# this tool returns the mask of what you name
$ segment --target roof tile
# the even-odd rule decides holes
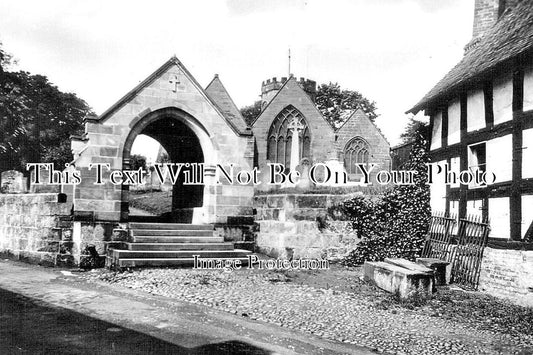
[[[498,21],[463,58],[456,66],[452,69],[412,108],[408,112],[416,113],[421,110],[426,108],[438,98],[451,93],[462,85],[470,82],[480,75],[493,69],[499,64],[515,57],[533,48],[533,0],[522,0],[515,8],[506,11]]]

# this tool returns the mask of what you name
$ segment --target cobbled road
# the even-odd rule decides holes
[[[260,321],[266,322],[320,336],[327,339],[365,346],[385,353],[406,354],[533,354],[533,335],[499,333],[494,330],[480,329],[464,322],[430,316],[406,309],[379,309],[369,295],[294,284],[287,281],[282,274],[273,272],[257,272],[253,270],[240,270],[231,272],[177,269],[147,269],[121,273],[100,271],[82,276],[91,282],[106,282],[179,300],[203,305]]]

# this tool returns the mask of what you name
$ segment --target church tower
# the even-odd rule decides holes
[[[262,82],[261,88],[261,92],[262,110],[268,104],[281,88],[289,78],[283,77],[279,81],[276,76],[272,78]],[[301,77],[297,82],[300,86],[309,96],[314,103],[316,94],[316,81],[315,81]]]

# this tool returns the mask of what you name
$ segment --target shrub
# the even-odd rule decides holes
[[[387,257],[399,257],[413,260],[420,254],[429,226],[431,215],[429,200],[429,187],[427,183],[427,167],[428,157],[426,149],[426,142],[423,137],[419,136],[414,145],[404,169],[418,171],[413,185],[396,185],[385,191],[381,197],[372,199],[367,197],[359,196],[344,202],[341,208],[352,223],[353,227],[362,239],[355,250],[345,259],[345,263],[349,265],[361,264],[365,261],[380,261]]]

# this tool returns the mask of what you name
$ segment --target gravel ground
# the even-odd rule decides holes
[[[241,270],[229,272],[182,269],[147,269],[121,273],[101,270],[83,275],[90,282],[106,282],[184,301],[204,305],[253,319],[303,331],[329,339],[366,346],[385,353],[407,354],[533,354],[533,310],[520,307],[476,293],[450,290],[440,290],[435,298],[429,301],[415,299],[409,302],[403,302],[359,280],[360,270],[335,267],[329,270],[317,272],[283,272],[252,270]]]

